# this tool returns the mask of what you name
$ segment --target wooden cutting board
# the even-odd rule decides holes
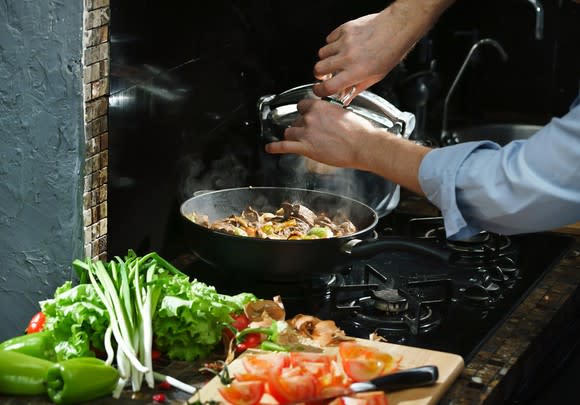
[[[388,343],[357,339],[360,343],[372,346],[394,356],[402,356],[401,368],[409,368],[427,365],[437,365],[439,372],[439,377],[437,383],[431,386],[404,390],[388,394],[389,405],[421,405],[436,404],[463,370],[464,362],[461,356],[454,354]],[[194,398],[203,402],[212,400],[224,403],[218,391],[221,383],[217,377],[209,381]],[[233,374],[243,369],[239,357],[228,366]],[[323,349],[327,352],[336,352],[337,347]],[[277,404],[272,398],[271,402],[266,400],[262,404]]]

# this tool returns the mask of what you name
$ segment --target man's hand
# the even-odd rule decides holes
[[[366,137],[376,130],[368,121],[354,113],[326,101],[311,99],[303,99],[297,105],[298,110],[301,115],[290,128],[286,129],[284,134],[285,140],[266,145],[266,151],[273,154],[288,153],[300,154],[322,163],[338,167],[361,168],[360,152],[364,149]]]
[[[346,105],[358,94],[384,78],[404,57],[414,45],[427,31],[443,11],[451,4],[454,0],[398,0],[378,14],[372,14],[347,22],[336,29],[327,36],[327,44],[319,50],[320,61],[314,65],[314,76],[322,81],[314,86],[314,93],[322,98],[336,94],[351,94],[344,102]]]

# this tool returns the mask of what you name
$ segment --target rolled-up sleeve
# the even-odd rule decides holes
[[[481,228],[473,224],[469,224],[462,214],[462,210],[457,201],[457,176],[460,168],[463,164],[477,149],[483,148],[500,149],[497,144],[490,142],[468,142],[457,145],[434,149],[425,156],[420,167],[419,180],[423,191],[428,199],[441,210],[447,235],[449,237],[460,239],[469,237],[481,231]]]
[[[503,147],[491,142],[472,142],[435,149],[426,154],[420,167],[419,180],[426,197],[441,210],[444,220],[447,236],[454,239],[460,239],[471,236],[483,230],[507,234],[512,234],[547,230],[566,225],[580,220],[580,106],[576,106],[563,118],[555,118],[527,141],[514,141]]]

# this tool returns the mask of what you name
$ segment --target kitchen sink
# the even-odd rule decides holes
[[[498,143],[502,146],[514,140],[526,139],[530,137],[539,130],[543,126],[528,124],[488,124],[484,125],[468,127],[449,131],[447,135],[443,137],[443,144],[448,145],[472,141],[476,141],[489,140]]]

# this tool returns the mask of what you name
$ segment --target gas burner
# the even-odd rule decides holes
[[[511,240],[506,236],[488,232],[482,231],[466,239],[460,240],[453,240],[447,239],[442,217],[429,217],[427,218],[414,218],[409,221],[409,227],[410,235],[422,239],[432,239],[446,246],[455,252],[488,254],[490,252],[501,252],[507,249],[511,246]]]
[[[416,281],[407,281],[399,288],[388,288],[383,284],[373,284],[367,283],[346,285],[331,287],[331,317],[340,319],[358,330],[379,330],[392,332],[398,330],[414,336],[431,330],[441,323],[440,310],[446,306],[451,301],[452,293],[452,281],[448,278],[435,279]],[[368,270],[373,269],[369,266]]]
[[[476,283],[469,285],[466,287],[460,287],[459,291],[461,294],[461,298],[464,303],[482,307],[490,306],[497,301],[500,288],[498,284],[492,281],[484,283]]]
[[[402,311],[398,313],[389,313],[377,308],[377,300],[369,295],[352,301],[348,304],[353,310],[352,316],[350,320],[354,325],[371,330],[378,330],[391,332],[398,331],[411,331],[412,334],[425,333],[431,330],[441,323],[441,317],[439,313],[427,305],[421,306],[418,319],[408,311]],[[416,324],[417,330],[414,330]]]
[[[485,232],[482,232],[469,239],[463,241],[446,239],[446,245],[452,250],[456,252],[469,254],[473,253],[478,254],[487,254],[498,253],[506,250],[511,245],[511,241],[509,237],[503,235],[493,234]]]
[[[426,231],[422,237],[422,238],[429,239],[435,239],[439,240],[443,238],[445,234],[445,230],[444,227],[436,227],[438,228],[433,228]]]
[[[371,294],[374,298],[374,307],[378,310],[390,314],[398,314],[407,310],[408,306],[407,300],[399,294],[397,290],[392,288],[386,288],[378,290],[373,290]]]

